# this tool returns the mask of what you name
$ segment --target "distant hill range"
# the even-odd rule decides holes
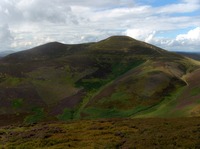
[[[16,51],[9,50],[7,51],[1,51],[0,54],[0,58],[4,57],[10,54],[15,52]]]
[[[0,60],[0,125],[17,122],[26,122],[31,123],[39,121],[82,119],[111,118],[129,117],[133,118],[138,117],[183,117],[200,116],[200,62],[175,53],[166,51],[153,45],[124,36],[113,36],[104,40],[94,43],[90,43],[71,45],[64,44],[56,42],[49,43],[24,51],[11,54],[5,57]]]
[[[178,54],[189,57],[196,60],[200,60],[200,52],[175,52]]]

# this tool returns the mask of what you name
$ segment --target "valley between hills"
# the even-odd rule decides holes
[[[49,43],[27,50],[11,54],[0,59],[0,143],[0,147],[5,148],[19,147],[20,148],[40,148],[44,147],[61,148],[66,147],[79,148],[144,148],[148,146],[155,148],[161,148],[164,146],[168,148],[196,148],[200,147],[199,136],[200,138],[200,78],[200,62],[196,60],[162,49],[153,45],[124,36],[113,36],[99,42],[70,45],[55,42]]]

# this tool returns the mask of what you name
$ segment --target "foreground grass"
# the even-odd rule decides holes
[[[114,119],[92,120],[88,120],[74,121],[65,123],[63,122],[41,123],[37,124],[29,125],[8,126],[0,127],[0,148],[49,148],[47,149],[56,148],[79,148],[77,149],[84,148],[88,149],[93,148],[160,148],[200,148],[200,118],[190,118],[168,119],[157,119]]]

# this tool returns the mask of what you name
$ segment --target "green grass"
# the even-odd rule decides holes
[[[113,78],[113,79],[123,74],[131,69],[132,69],[142,64],[143,62],[144,64],[144,60],[136,60],[138,59],[134,60],[131,62],[132,61],[128,62],[117,63],[113,65],[112,66],[112,71],[111,78]]]
[[[96,89],[97,90],[98,89],[110,81],[109,79],[102,79],[96,78],[92,78],[90,79],[82,79],[80,84],[78,84],[78,87],[84,87],[84,89],[87,89],[85,90],[90,91]]]
[[[68,121],[73,119],[73,113],[74,113],[73,109],[71,109],[65,108],[62,114],[61,114],[56,117],[60,120],[64,121]]]
[[[180,87],[180,88],[167,96],[163,98],[164,99],[160,101],[160,102],[155,105],[151,106],[151,107],[144,110],[140,112],[135,115],[131,116],[135,118],[146,117],[178,117],[184,115],[183,113],[173,113],[173,114],[171,113],[175,107],[177,103],[177,99],[183,91],[184,91],[185,87]]]
[[[129,95],[123,92],[116,92],[111,95],[111,100],[115,100],[120,101],[127,102],[130,97]]]
[[[85,108],[83,111],[84,114],[89,115],[85,118],[89,119],[87,118],[91,119],[90,118],[94,119],[99,118],[116,118],[129,117],[134,114],[142,110],[148,108],[144,106],[137,106],[137,107],[127,110],[122,110],[115,108],[111,108],[107,109],[103,108],[91,107]]]
[[[55,80],[45,81],[37,80],[33,80],[31,81],[35,87],[38,93],[43,100],[47,105],[52,105],[56,103],[64,98],[75,94],[78,90],[71,85],[67,84],[60,84],[58,81],[58,80],[53,79]]]
[[[119,63],[112,66],[112,73],[109,74],[106,79],[93,78],[89,79],[82,80],[82,81],[77,83],[77,84],[75,85],[84,87],[84,89],[86,89],[88,93],[87,94],[83,100],[81,104],[75,112],[74,117],[75,118],[80,118],[80,114],[91,99],[106,87],[110,84],[111,84],[113,80],[114,80],[121,75],[134,68],[138,66],[144,62],[143,60],[134,60],[133,62],[126,64],[125,63],[123,64]],[[119,93],[113,93],[113,95],[111,97],[111,101],[108,102],[116,101],[123,102],[127,103],[128,101],[129,96],[127,94],[118,92]],[[105,99],[105,103],[106,102],[109,100]]]
[[[81,115],[80,115],[82,111],[88,103],[93,96],[94,96],[97,91],[95,90],[88,92],[83,99],[81,103],[81,104],[76,107],[73,115],[73,119],[77,119],[81,118]]]
[[[34,123],[41,121],[45,119],[45,113],[43,108],[36,107],[32,109],[32,113],[34,114],[27,116],[24,120],[24,122],[29,124]]]
[[[96,104],[101,106],[99,107],[105,107],[103,108],[109,107],[122,109],[128,105],[130,104],[131,95],[129,95],[129,94],[122,91],[118,91],[114,92],[110,97],[105,97],[99,100]]]
[[[97,78],[90,76],[92,77],[87,79],[83,79],[75,84],[77,85],[75,86],[79,87],[83,87],[88,91],[96,89],[95,90],[101,89],[100,88],[113,80],[114,80],[121,75],[125,73],[131,69],[132,69],[140,65],[145,61],[141,60],[134,60],[129,62],[130,61],[119,63],[114,62],[108,65],[112,66],[111,67],[111,72],[107,74],[106,78],[100,79],[101,78]]]
[[[17,98],[17,99],[12,100],[12,107],[16,109],[18,109],[22,107],[23,105],[23,101],[25,101],[21,98]]]
[[[7,78],[3,80],[5,80],[4,83],[3,81],[1,85],[12,87],[14,87],[20,85],[24,79],[19,78],[15,77],[7,76]]]
[[[197,99],[196,103],[199,104],[200,104],[200,99]]]
[[[193,96],[199,95],[200,93],[200,87],[196,87],[194,88],[193,88],[190,94]]]
[[[78,90],[78,89],[74,87],[74,81],[72,77],[68,66],[66,66],[66,69],[64,66],[62,70],[57,70],[53,68],[49,68],[47,67],[42,69],[38,69],[30,73],[29,72],[30,79],[29,80],[35,87],[38,93],[43,100],[47,105],[51,105],[56,103],[60,100],[64,98],[75,94]]]

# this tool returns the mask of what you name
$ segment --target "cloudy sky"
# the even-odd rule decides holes
[[[113,35],[126,35],[146,42],[151,43],[168,50],[195,51],[200,51],[200,0],[0,0],[0,51],[11,50],[17,51],[27,49],[42,44],[53,41],[58,41],[64,43],[70,44],[95,41],[98,41]]]

